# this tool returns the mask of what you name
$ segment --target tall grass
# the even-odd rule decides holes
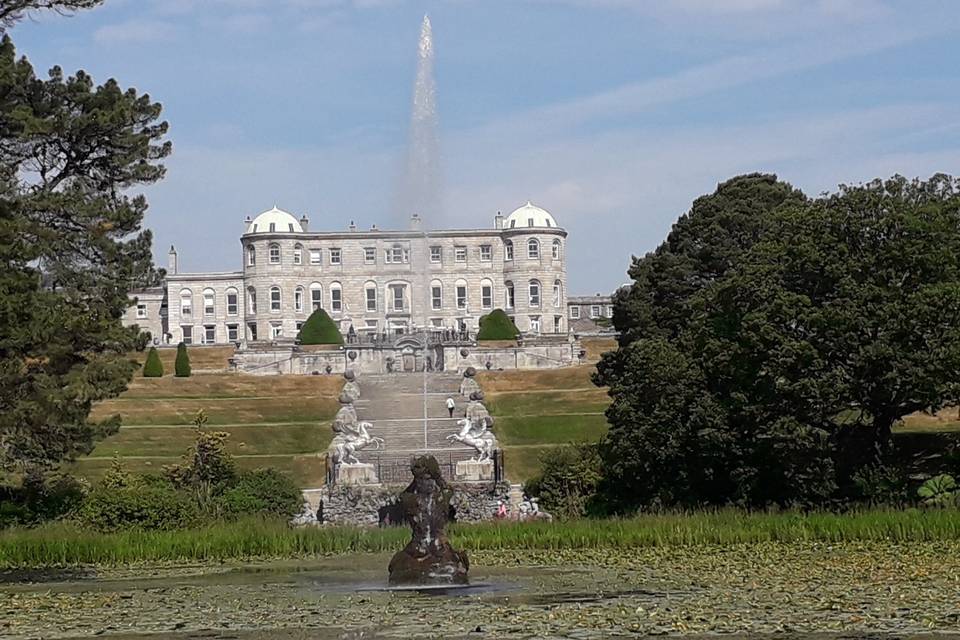
[[[899,542],[960,541],[960,510],[903,511],[875,510],[846,514],[816,513],[750,513],[734,510],[678,514],[646,515],[631,519],[587,520],[557,523],[492,523],[452,526],[451,535],[454,545],[469,550],[544,550],[719,545],[767,542]],[[117,565],[145,562],[187,562],[393,551],[402,547],[410,536],[406,528],[373,529],[326,527],[292,529],[282,522],[252,519],[234,523],[221,523],[197,529],[174,531],[132,531],[100,535],[62,522],[33,529],[12,529],[0,533],[0,568],[15,568],[87,565]]]

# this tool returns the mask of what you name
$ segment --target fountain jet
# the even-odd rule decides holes
[[[406,218],[413,214],[418,214],[429,223],[435,224],[440,214],[441,202],[441,180],[436,87],[433,72],[434,53],[431,21],[425,14],[422,25],[418,51],[418,64],[414,90],[409,145],[398,200],[401,216]]]

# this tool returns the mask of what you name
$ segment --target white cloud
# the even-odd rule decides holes
[[[94,40],[100,44],[121,44],[166,41],[175,37],[175,29],[171,24],[160,21],[133,20],[109,25],[101,27],[94,32]]]

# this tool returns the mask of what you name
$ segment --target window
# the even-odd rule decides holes
[[[204,312],[204,316],[211,316],[215,315],[215,293],[213,289],[208,288],[203,290]]]
[[[296,313],[302,313],[304,310],[304,291],[303,287],[298,287],[295,289],[294,300],[294,309]]]
[[[433,263],[437,263],[437,264],[442,262],[442,247],[438,246],[430,246],[430,262]]]
[[[292,233],[295,231],[293,223],[288,223],[288,231]],[[548,225],[549,227],[549,223],[548,221]]]
[[[493,284],[488,280],[481,281],[481,305],[483,309],[491,309],[493,305]]]
[[[404,257],[407,255],[402,246],[393,246],[395,247],[388,248],[385,253],[385,262],[389,264],[400,264],[404,262]]]
[[[311,310],[316,310],[323,307],[323,301],[322,286],[318,283],[314,283],[310,285]]]
[[[271,232],[275,232],[276,230],[276,223],[271,222],[270,224],[269,222],[269,231]]]
[[[552,225],[551,221],[548,217],[547,219],[546,217],[545,222],[546,227],[551,227]]]
[[[373,319],[375,320],[365,320],[364,327],[364,331],[376,333],[378,329],[379,324],[379,320]]]
[[[392,291],[393,309],[395,311],[404,311],[404,299],[405,285],[394,285],[390,287]]]
[[[455,262],[466,262],[467,258],[467,248],[464,246],[455,246]]]
[[[535,333],[540,333],[541,328],[540,325],[540,316],[530,316],[530,332]]]
[[[321,249],[309,249],[310,261],[310,265],[321,265]]]
[[[540,296],[541,294],[539,281],[531,280],[529,283],[529,305],[532,307],[540,307]]]
[[[216,325],[204,325],[204,337],[203,344],[214,344],[216,340]]]
[[[552,243],[552,256],[553,260],[560,260],[561,245],[560,240],[554,239]]]
[[[181,305],[180,309],[181,316],[188,317],[192,316],[192,292],[188,289],[183,289],[180,293]]]
[[[528,218],[528,227],[534,227],[534,219],[532,218]]]
[[[302,265],[303,248],[301,244],[296,244],[293,251],[293,265]]]
[[[515,305],[515,291],[514,284],[508,280],[505,284],[505,304],[506,308],[513,308]]]
[[[256,253],[255,249],[252,245],[247,248],[247,266],[254,266],[256,263]]]
[[[281,309],[281,291],[279,287],[273,286],[270,290],[270,308],[271,312],[279,312]]]
[[[254,288],[250,287],[247,291],[248,309],[248,313],[253,314],[257,314],[257,307],[256,292]]]
[[[283,334],[282,327],[282,323],[271,323],[271,339],[281,338]]]
[[[581,311],[579,306],[571,306],[569,310],[570,312],[570,318],[575,320],[580,318],[580,311]]]
[[[138,318],[147,318],[147,304],[137,303],[136,316]]]
[[[555,316],[554,319],[554,333],[561,333],[562,320],[562,316]]]
[[[378,306],[377,303],[377,291],[376,284],[372,283],[368,283],[365,288],[366,311],[377,311]]]
[[[492,245],[480,245],[480,257],[481,261],[488,262],[492,260]]]
[[[337,283],[331,284],[331,311],[336,312],[341,312],[343,306],[341,286]]]
[[[182,338],[182,342],[187,345],[193,344],[193,327],[190,325],[185,325],[181,326]]]
[[[562,283],[558,280],[556,280],[553,286],[553,305],[556,309],[561,307],[562,290]]]
[[[539,248],[539,242],[535,239],[532,238],[527,242],[528,256],[529,259],[539,259],[540,255]]]
[[[431,308],[435,310],[442,309],[443,304],[442,295],[442,284],[438,281],[433,281],[431,284]]]
[[[301,330],[305,322],[303,321],[297,321],[295,324],[296,330],[298,334]]]
[[[238,293],[236,289],[231,288],[226,290],[227,312],[228,315],[238,315]]]
[[[365,247],[364,250],[364,260],[366,264],[375,264],[376,260],[376,247]]]
[[[457,309],[467,309],[467,283],[461,280],[456,282],[455,288]]]
[[[247,325],[249,337],[249,340],[253,341],[257,341],[257,324],[254,322],[252,322]]]
[[[330,260],[330,264],[337,265],[341,264],[341,248],[329,248]]]
[[[229,342],[235,342],[239,340],[238,325],[236,324],[227,324],[227,337]]]
[[[512,241],[506,241],[505,246],[505,255],[504,259],[510,261],[514,260],[514,247]]]
[[[280,248],[279,244],[273,243],[269,245],[269,260],[270,264],[280,264],[281,261]]]
[[[608,305],[606,308],[606,312],[605,316],[609,318],[613,318],[613,307]]]
[[[600,315],[600,306],[598,305],[593,305],[590,309],[590,317],[591,319],[595,319],[599,317]]]
[[[516,221],[515,219],[511,219],[510,222],[510,228],[514,228],[516,223]]]

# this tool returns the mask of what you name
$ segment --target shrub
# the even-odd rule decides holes
[[[32,525],[65,517],[73,513],[82,505],[86,492],[86,486],[74,477],[57,473],[48,475],[35,470],[27,473],[19,487],[3,487],[0,493],[0,528],[15,525]]]
[[[143,368],[143,377],[162,377],[164,373],[162,363],[156,348],[155,347],[151,347],[148,353],[146,361]]]
[[[574,519],[598,510],[599,505],[596,500],[597,489],[601,479],[601,459],[599,453],[599,445],[594,443],[582,443],[558,447],[541,455],[542,474],[527,484],[527,492],[539,497],[541,506],[553,516],[564,519]]]
[[[858,497],[874,505],[902,506],[910,503],[908,480],[900,469],[893,466],[881,463],[877,463],[863,467],[853,474],[852,479],[853,484],[857,491]]]
[[[225,440],[230,436],[228,432],[211,432],[203,431],[207,421],[205,413],[201,409],[192,421],[197,428],[195,444],[184,454],[182,464],[168,466],[164,468],[165,476],[177,487],[191,492],[200,508],[206,510],[216,507],[212,499],[231,484],[236,476],[233,458],[226,450]]]
[[[318,308],[310,315],[303,325],[298,335],[300,343],[306,345],[329,344],[343,344],[344,340],[342,335],[335,323],[323,309]]]
[[[289,476],[273,468],[265,468],[242,474],[235,483],[220,496],[220,510],[226,517],[237,517],[248,514],[255,514],[290,518],[301,512],[303,505],[303,496],[299,488]]]
[[[491,313],[481,317],[479,323],[480,328],[477,339],[481,341],[504,340],[514,340],[519,333],[517,328],[513,322],[502,309],[495,309]]]
[[[188,493],[179,491],[168,483],[152,482],[136,482],[131,485],[121,488],[100,486],[89,495],[79,513],[79,518],[81,522],[99,531],[106,532],[130,528],[172,530],[191,526],[199,522],[199,513],[195,502]]]
[[[175,377],[191,377],[191,368],[186,343],[180,342],[177,348],[177,353],[175,361]]]

